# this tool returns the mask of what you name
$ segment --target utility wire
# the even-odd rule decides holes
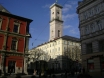
[[[35,39],[35,42],[39,37],[44,31],[48,26],[47,24],[44,28]],[[32,44],[33,47],[34,43],[34,41]]]
[[[38,36],[42,36],[41,35],[47,27],[49,25],[46,25],[42,31],[40,33],[35,39],[36,40],[40,37]],[[66,0],[62,6],[64,6],[66,4],[68,0]],[[34,43],[34,41],[32,44],[33,47]]]
[[[66,0],[64,4],[62,5],[64,6],[68,0]]]

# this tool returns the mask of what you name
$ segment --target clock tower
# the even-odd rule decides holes
[[[50,6],[50,39],[48,40],[54,40],[55,38],[62,37],[63,31],[63,27],[62,14],[62,8],[64,8],[56,3],[54,3],[54,4]]]

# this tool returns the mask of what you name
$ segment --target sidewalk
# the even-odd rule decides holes
[[[17,76],[15,75],[12,75],[8,76],[5,77],[9,78],[15,78]],[[29,77],[30,76],[31,77],[33,75],[21,75],[22,78]],[[0,76],[0,78],[4,77],[2,76]]]

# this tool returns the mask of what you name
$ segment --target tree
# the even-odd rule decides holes
[[[81,50],[80,46],[74,45],[75,46],[70,46],[69,48],[69,46],[65,48],[64,54],[65,52],[65,58],[68,57],[66,60],[67,60],[67,65],[69,68],[70,69],[75,67],[76,65],[76,61],[82,62],[81,61]],[[67,67],[67,69],[68,69],[68,68]]]
[[[40,64],[41,64],[41,68],[44,67],[44,63],[48,62],[50,58],[50,56],[48,55],[49,54],[44,51],[40,49],[35,49],[37,48],[31,50],[27,53],[29,53],[28,60],[28,69],[33,69],[40,68]]]

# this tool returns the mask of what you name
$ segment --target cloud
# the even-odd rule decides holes
[[[64,8],[62,9],[63,13],[65,13],[69,11],[71,8],[72,10],[72,5],[68,4],[65,4]]]
[[[71,26],[71,25],[67,25],[62,28],[67,29],[73,26]]]
[[[75,5],[79,2],[76,1],[71,1],[71,4]]]
[[[69,33],[76,35],[79,34],[79,31],[74,28],[73,28],[69,30]]]
[[[48,8],[52,5],[51,4],[47,4],[43,6],[41,7],[43,8]]]
[[[32,28],[30,28],[30,32],[38,31],[36,29]]]
[[[68,20],[73,19],[78,15],[75,13],[73,14],[64,14],[63,16],[63,20],[67,20],[68,18]]]

